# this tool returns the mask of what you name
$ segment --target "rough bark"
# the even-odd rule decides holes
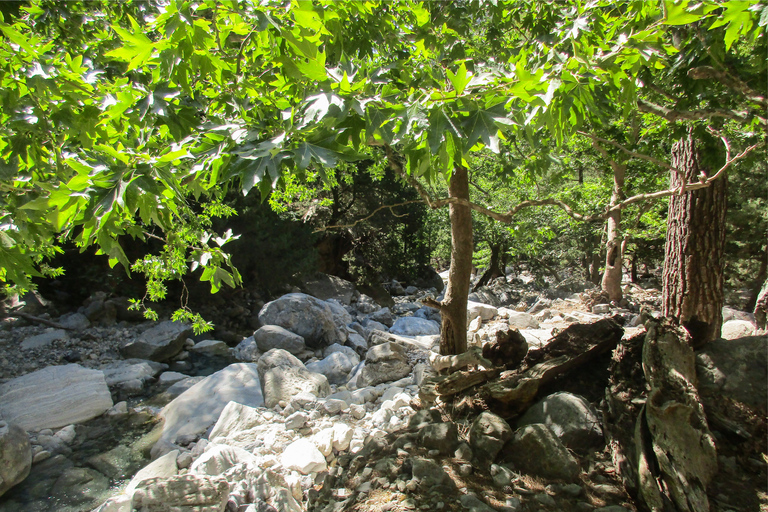
[[[709,512],[707,485],[717,471],[717,454],[713,436],[710,431],[696,386],[695,356],[687,332],[668,320],[649,323],[643,351],[643,370],[650,389],[644,410],[639,419],[636,439],[638,450],[640,493],[654,512],[667,509],[666,502],[671,500],[677,510],[689,512]]]
[[[620,301],[623,297],[621,288],[623,257],[623,238],[621,234],[621,209],[610,212],[607,222],[607,235],[605,269],[602,280],[602,289],[608,296],[611,301]],[[614,184],[610,204],[612,208],[623,200],[626,165],[618,164],[611,160],[614,177]]]
[[[714,182],[710,187],[685,193],[684,183],[695,181],[702,171],[699,166],[699,159],[691,132],[677,143],[672,148],[672,164],[679,172],[672,171],[671,188],[680,187],[680,194],[671,197],[668,211],[667,236],[663,277],[662,314],[675,320],[687,328],[691,335],[694,349],[719,337],[722,323],[724,250],[725,245],[726,181],[725,176]]]
[[[461,354],[467,350],[467,304],[470,284],[472,265],[473,237],[471,211],[468,206],[455,203],[450,203],[449,214],[451,225],[451,263],[446,291],[444,299],[440,305],[442,319],[440,349],[441,355],[450,355]],[[466,168],[456,165],[449,184],[449,197],[469,200],[469,187],[468,172]]]

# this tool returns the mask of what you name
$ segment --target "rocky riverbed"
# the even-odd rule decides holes
[[[572,510],[618,512],[637,509],[605,447],[601,408],[605,385],[598,374],[574,376],[562,389],[543,394],[525,415],[507,420],[489,411],[473,416],[457,416],[450,403],[427,404],[420,395],[420,384],[432,371],[429,361],[439,342],[439,313],[418,303],[421,297],[439,292],[389,284],[395,299],[385,307],[336,278],[320,278],[306,287],[244,314],[248,319],[257,314],[261,327],[243,340],[196,339],[185,325],[149,323],[130,316],[120,300],[97,295],[77,312],[50,319],[57,327],[6,322],[0,333],[0,494],[0,511],[161,510],[207,511],[324,510]],[[518,328],[531,349],[545,345],[555,330],[616,315],[625,319],[625,338],[640,330],[640,306],[653,307],[657,294],[639,290],[624,305],[595,303],[595,294],[568,287],[540,294],[524,284],[497,283],[474,294],[468,310],[473,344],[493,343],[497,330]],[[728,393],[758,412],[765,382],[765,337],[752,337],[726,348],[716,345],[699,356],[702,384],[714,394]],[[741,489],[766,478],[766,453],[732,441],[730,432],[722,426],[722,481]],[[712,510],[755,510],[768,504],[764,486],[736,498],[724,490]],[[731,322],[723,332],[734,339],[754,333],[748,315],[728,310]]]

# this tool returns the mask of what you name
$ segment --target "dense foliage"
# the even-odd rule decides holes
[[[651,2],[600,0],[551,4],[529,0],[438,2],[301,0],[256,2],[171,0],[167,2],[31,2],[0,22],[0,189],[0,279],[8,285],[31,286],[30,277],[60,273],[45,263],[69,239],[83,248],[94,246],[113,264],[135,269],[148,277],[150,300],[164,296],[164,280],[180,278],[196,269],[214,290],[242,281],[223,246],[238,235],[213,232],[214,218],[233,214],[224,201],[229,191],[258,189],[263,198],[294,180],[304,183],[311,175],[330,182],[328,170],[344,162],[387,158],[403,180],[425,192],[424,183],[440,188],[456,165],[470,166],[472,153],[485,148],[498,154],[508,141],[525,141],[532,147],[559,147],[580,134],[605,137],[616,154],[626,153],[626,137],[610,130],[617,123],[642,127],[631,151],[650,147],[658,137],[675,138],[688,123],[719,134],[733,145],[729,157],[750,146],[749,156],[759,158],[765,128],[766,36],[768,7],[755,1]],[[163,239],[163,249],[136,262],[129,261],[120,242],[126,237]],[[548,192],[557,188],[542,171],[531,178]],[[576,207],[581,199],[566,186],[561,196]],[[641,191],[648,169],[632,170]],[[535,230],[552,230],[542,219]],[[584,206],[594,208],[611,194]]]

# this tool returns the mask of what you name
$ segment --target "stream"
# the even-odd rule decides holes
[[[21,483],[11,489],[0,498],[0,512],[80,512],[91,511],[111,496],[118,495],[136,473],[150,462],[149,452],[160,434],[158,412],[172,399],[158,383],[147,386],[146,391],[140,395],[127,399],[128,413],[112,416],[106,414],[84,423],[76,425],[74,440],[49,458],[33,464],[29,476]],[[226,357],[191,353],[188,361],[191,368],[183,372],[191,377],[206,377],[236,361]],[[46,435],[45,430],[37,434],[38,444]]]

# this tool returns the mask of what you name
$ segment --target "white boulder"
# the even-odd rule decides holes
[[[15,424],[27,430],[39,430],[47,428],[56,428],[72,424],[81,423],[100,415],[112,407],[113,403],[103,372],[84,368],[76,363],[62,366],[52,366],[18,377],[0,385],[0,414],[7,422]]]

